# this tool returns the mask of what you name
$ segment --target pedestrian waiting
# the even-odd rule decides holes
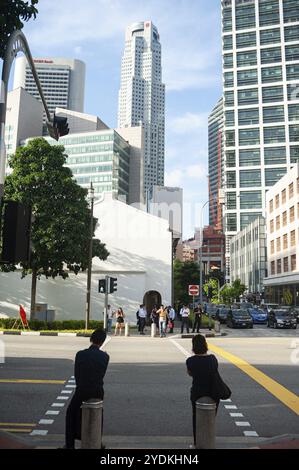
[[[185,326],[188,334],[189,334],[189,323],[190,311],[189,309],[185,304],[180,311],[181,319],[181,334],[183,334],[184,328]]]
[[[161,306],[157,312],[159,316],[159,326],[160,338],[165,337],[166,337],[166,330],[167,312],[167,308],[164,307],[164,305],[161,305]]]
[[[176,313],[173,307],[171,306],[170,305],[167,309],[168,315],[168,323],[169,333],[172,334],[174,329],[174,322],[176,314]]]
[[[194,320],[192,332],[194,333],[196,328],[197,332],[198,334],[201,326],[202,313],[202,308],[200,304],[194,308]]]
[[[146,324],[147,312],[144,304],[141,304],[139,310],[137,311],[138,323],[138,329],[141,335],[145,335],[144,330]]]
[[[117,334],[117,332],[119,332],[119,336],[121,336],[123,327],[124,327],[124,321],[125,315],[122,308],[119,308],[115,313],[116,318],[115,331],[115,337]]]

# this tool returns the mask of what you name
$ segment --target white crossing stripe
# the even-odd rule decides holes
[[[48,425],[53,424],[54,420],[48,419],[42,419],[39,421],[39,425],[40,424]]]
[[[257,432],[255,431],[244,431],[244,435],[248,437],[257,437],[259,436]]]
[[[229,399],[225,399],[227,400],[221,400],[221,402],[230,402],[233,400]]]
[[[238,426],[243,426],[248,427],[248,426],[250,427],[251,426],[249,422],[241,422],[237,421],[234,423]]]
[[[64,387],[69,388],[76,388],[76,385],[67,385]]]
[[[46,415],[58,415],[59,413],[59,411],[49,410],[46,412]]]
[[[237,406],[235,405],[225,405],[223,406],[227,409],[237,409]]]
[[[67,400],[70,398],[67,396],[59,396],[55,398],[58,400]]]
[[[54,403],[50,406],[55,407],[63,407],[64,405],[64,403]]]
[[[35,430],[30,433],[31,436],[38,435],[47,435],[48,431],[49,430]]]
[[[68,380],[68,383],[76,383],[76,381],[72,379]]]
[[[244,417],[242,413],[230,413],[230,416],[233,417]]]
[[[61,394],[71,394],[72,392],[72,390],[63,390],[62,389]]]

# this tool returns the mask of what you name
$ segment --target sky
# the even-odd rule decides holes
[[[162,48],[162,79],[166,86],[166,130],[165,185],[182,187],[184,191],[184,239],[193,236],[195,226],[200,226],[200,208],[208,199],[208,116],[222,94],[221,63],[221,0],[87,0],[61,0],[57,2],[50,0],[39,0],[37,18],[25,24],[24,31],[34,57],[64,57],[82,59],[86,65],[85,104],[84,112],[98,116],[112,128],[117,126],[118,93],[120,84],[121,59],[124,48],[126,26],[135,22],[150,20],[158,27]],[[204,222],[208,224],[208,207],[204,213]]]

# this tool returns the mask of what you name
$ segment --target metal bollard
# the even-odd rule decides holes
[[[156,335],[157,328],[155,323],[152,323],[151,326],[151,337],[155,337]]]
[[[96,399],[91,399],[81,404],[82,413],[81,436],[81,449],[101,449],[102,445],[102,428],[103,406],[103,401]]]
[[[129,325],[129,324],[127,321],[125,324],[125,336],[130,336]]]
[[[196,449],[215,449],[215,421],[216,403],[212,398],[208,397],[202,397],[196,401]]]
[[[214,325],[214,329],[216,333],[220,333],[220,321],[216,320],[215,319]]]

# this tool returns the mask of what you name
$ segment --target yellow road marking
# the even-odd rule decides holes
[[[16,427],[20,426],[35,427],[36,425],[37,424],[29,423],[1,423],[0,421],[0,426],[16,426]]]
[[[295,394],[291,392],[283,386],[244,360],[237,356],[236,356],[213,344],[209,343],[209,349],[219,355],[226,359],[240,369],[263,387],[289,408],[295,413],[299,416],[299,397]]]
[[[1,432],[2,431],[13,433],[28,433],[32,432],[32,429],[27,429],[29,428],[24,429],[20,429],[4,428],[0,428]]]
[[[42,384],[65,384],[66,381],[64,380],[42,380],[24,379],[0,379],[0,383],[23,383]]]

